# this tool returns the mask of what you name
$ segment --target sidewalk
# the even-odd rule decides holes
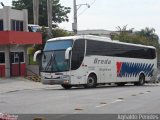
[[[43,83],[31,81],[22,77],[18,77],[16,78],[7,78],[3,79],[5,78],[0,78],[0,94],[3,93],[11,92],[16,91],[24,90],[29,89],[35,89],[46,88],[50,86],[50,87],[54,87],[56,86],[46,85],[41,84]]]

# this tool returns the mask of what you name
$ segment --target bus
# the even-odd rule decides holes
[[[36,57],[40,52],[42,55],[41,80],[43,84],[47,84],[51,85],[60,84],[64,89],[69,89],[74,86],[83,86],[86,88],[93,88],[100,84],[104,85],[105,84],[109,84],[114,83],[121,86],[127,83],[132,83],[135,85],[143,85],[147,82],[150,82],[154,76],[157,70],[157,65],[156,48],[152,46],[146,46],[138,44],[124,43],[125,42],[114,41],[109,38],[90,35],[78,35],[76,36],[72,36],[49,39],[46,43],[43,51],[40,50],[34,53],[34,60],[36,60]]]

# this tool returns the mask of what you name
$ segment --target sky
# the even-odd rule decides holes
[[[144,27],[155,28],[157,34],[160,36],[160,0],[77,0],[77,7],[81,4],[86,4],[86,3],[90,5],[90,9],[89,7],[88,9],[86,5],[83,5],[79,8],[77,12],[78,16],[78,30],[83,30],[90,29],[88,30],[95,29],[102,29],[114,31],[117,30],[117,26],[120,26],[121,28],[126,25],[128,29],[134,28],[135,32],[136,31],[146,28]],[[69,18],[69,23],[65,22],[60,24],[60,27],[67,30],[72,30],[73,16],[73,0],[60,0],[60,2],[63,6],[70,7],[71,7],[71,12],[72,13],[68,14]],[[2,2],[6,5],[11,5],[11,0],[0,0],[0,2]]]

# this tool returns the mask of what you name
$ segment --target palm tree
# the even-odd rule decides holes
[[[121,28],[122,27],[118,26],[115,28],[119,31],[117,32],[124,33],[132,33],[134,29],[135,28],[131,28],[127,30],[127,25],[125,25]]]
[[[137,33],[141,36],[143,36],[149,39],[150,40],[159,40],[159,38],[157,34],[155,34],[155,29],[153,28],[145,27],[147,28],[143,29],[139,32]]]

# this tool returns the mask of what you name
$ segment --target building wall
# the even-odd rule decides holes
[[[4,30],[0,32],[0,52],[4,52],[5,54],[5,63],[0,63],[0,77],[10,77],[18,75],[19,76],[25,76],[26,74],[26,69],[28,64],[27,53],[27,48],[33,44],[41,44],[42,42],[42,35],[39,33],[34,33],[28,32],[28,11],[24,9],[25,10],[20,10],[10,9],[12,8],[8,6],[4,6],[3,9],[0,9],[0,20],[3,20],[3,29],[1,26],[1,30]],[[23,56],[24,60],[23,62],[19,62],[17,56]],[[16,27],[17,23],[21,26],[23,26],[24,27]],[[22,51],[23,55],[21,53]],[[23,21],[23,25],[22,24]],[[13,26],[14,24],[14,28]]]
[[[3,9],[0,9],[0,20],[2,19],[3,21],[4,31],[9,30],[11,30],[11,20],[14,20],[23,21],[23,29],[24,31],[28,31],[28,11],[26,9],[22,10],[20,10],[10,9],[12,8],[8,6],[4,6]]]
[[[26,72],[27,76],[39,75],[40,74],[39,71],[39,65],[27,65],[27,71]]]
[[[0,63],[0,77],[11,77],[11,73],[13,77],[15,74],[16,76],[18,70],[19,70],[20,67],[20,75],[18,76],[25,76],[26,74],[26,67],[27,57],[26,59],[27,53],[27,47],[23,45],[7,45],[5,46],[0,46],[0,52],[4,52],[5,54],[5,63]],[[15,63],[11,64],[10,57],[10,53],[12,52],[23,52],[24,60],[22,63],[21,61],[19,66],[19,63]]]
[[[26,53],[27,55],[25,48],[27,48],[23,45],[17,45],[19,44],[10,46],[10,52],[13,52],[11,53],[16,52],[23,52],[23,55],[24,61],[19,63],[12,63],[10,67],[11,67],[10,71],[11,69],[11,74],[12,76],[16,76],[18,71],[19,76],[25,76],[26,72]],[[19,71],[20,69],[20,73],[19,75]]]

